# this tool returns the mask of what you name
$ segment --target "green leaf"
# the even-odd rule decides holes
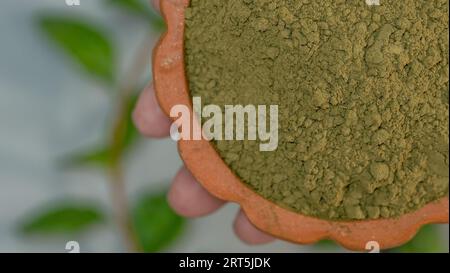
[[[78,63],[90,74],[110,83],[113,81],[115,68],[115,61],[113,49],[111,43],[105,35],[96,27],[90,25],[80,20],[56,15],[47,15],[39,18],[39,25],[42,30],[74,60]]]
[[[80,166],[84,166],[105,167],[111,163],[112,157],[111,149],[109,147],[101,146],[92,150],[86,151],[76,154],[70,156],[61,160],[62,164],[61,165],[65,167]],[[125,152],[126,153],[130,151],[140,137],[140,135],[134,124],[132,120],[132,113],[138,98],[136,94],[127,99],[125,108],[126,116],[122,127],[123,133],[122,131],[123,137],[122,142],[119,153]]]
[[[105,0],[110,4],[124,9],[140,16],[147,20],[155,31],[163,31],[165,28],[165,24],[161,17],[154,12],[150,7],[147,0]]]
[[[29,235],[34,234],[53,234],[76,233],[83,231],[95,224],[101,222],[104,218],[100,211],[93,207],[79,204],[66,204],[64,205],[59,205],[49,209],[43,210],[41,212],[34,214],[32,218],[25,221],[20,227],[22,232]]]
[[[85,165],[100,166],[102,167],[107,166],[110,161],[110,153],[108,148],[103,148],[103,147],[96,150],[86,152],[74,155],[62,161],[64,166],[74,166]]]
[[[318,242],[317,242],[314,246],[318,248],[319,250],[326,251],[336,251],[340,249],[341,247],[333,241],[331,240],[322,240]]]
[[[390,250],[390,252],[411,253],[427,253],[448,252],[448,248],[445,247],[444,240],[438,228],[438,226],[434,225],[428,225],[424,226],[412,240],[404,245],[394,249]]]
[[[183,230],[185,225],[185,220],[181,217],[175,214],[166,201],[166,193],[161,194],[149,194],[138,200],[138,202],[133,211],[133,215],[134,227],[141,246],[144,252],[156,252],[162,250],[175,240]]]
[[[132,147],[138,138],[139,139],[140,134],[135,126],[132,118],[132,114],[136,105],[137,101],[139,97],[138,95],[133,95],[128,99],[126,108],[127,116],[126,124],[125,128],[124,145],[125,151]]]
[[[140,0],[107,0],[108,4],[114,5],[118,7],[123,8],[134,13],[140,14],[144,14],[145,15],[148,11],[149,10],[146,3]]]

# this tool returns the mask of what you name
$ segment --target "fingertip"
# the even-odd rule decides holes
[[[168,201],[170,205],[174,210],[174,211],[183,216],[193,218],[207,215],[217,210],[224,205],[224,201],[217,198],[212,195],[205,189],[201,186],[187,169],[183,166],[174,179],[168,194]]]
[[[139,98],[135,108],[132,115],[133,120],[136,127],[140,133],[147,137],[160,138],[167,137],[169,134],[171,123],[170,119],[163,113],[157,101],[153,87],[149,86],[142,92]]]
[[[151,3],[154,9],[158,12],[160,12],[160,0],[151,0]]]
[[[261,231],[254,226],[242,210],[240,210],[237,215],[235,219],[233,227],[234,227],[234,231],[240,240],[250,245],[266,244],[271,242],[275,240],[273,237]]]

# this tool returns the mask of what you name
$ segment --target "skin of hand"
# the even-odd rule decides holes
[[[186,167],[182,167],[177,174],[174,179],[168,194],[168,201],[171,207],[179,214],[183,216],[192,218],[204,216],[213,213],[224,205],[225,201],[219,199],[213,196],[201,186],[187,169]],[[169,136],[169,132],[171,123],[170,119],[163,113],[158,104],[155,95],[152,83],[142,92],[133,113],[133,119],[135,124],[138,129],[144,136],[152,138],[163,138]],[[235,219],[233,227],[236,234],[243,242],[253,245],[272,242],[274,238],[256,228],[249,220],[241,209]],[[158,12],[160,0],[150,0],[153,6]]]

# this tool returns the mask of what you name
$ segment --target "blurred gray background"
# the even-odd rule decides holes
[[[82,14],[107,27],[121,53],[119,70],[123,73],[130,62],[131,55],[148,31],[148,26],[140,23],[112,8],[107,8],[98,0],[81,0],[80,7],[68,7],[63,0],[0,0],[0,204],[0,252],[65,252],[64,246],[71,236],[47,237],[22,235],[17,230],[17,226],[23,217],[38,208],[53,201],[77,198],[95,200],[107,208],[111,206],[107,179],[102,171],[94,168],[82,169],[66,169],[59,166],[58,161],[66,154],[89,147],[105,138],[107,124],[112,105],[104,86],[83,76],[67,59],[61,52],[50,46],[48,40],[37,31],[34,22],[35,14],[47,10]],[[234,236],[231,225],[238,208],[234,205],[228,205],[212,216],[189,221],[180,237],[165,251],[214,252],[294,252],[323,251],[322,248],[299,246],[279,241],[268,245],[255,247],[245,245]],[[127,161],[127,193],[132,200],[142,187],[157,188],[167,186],[181,164],[175,145],[171,140],[146,140],[140,146]],[[85,252],[119,252],[125,250],[115,225],[104,224],[81,234],[77,239]],[[448,224],[439,227],[443,239],[448,250]],[[332,247],[331,251],[343,251]]]

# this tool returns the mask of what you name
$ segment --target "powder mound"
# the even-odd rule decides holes
[[[281,206],[309,216],[335,220],[353,220],[397,217],[420,208],[428,203],[448,195],[449,178],[449,73],[448,0],[382,0],[380,6],[368,6],[364,0],[353,1],[269,0],[192,0],[186,12],[185,50],[186,71],[191,95],[201,97],[204,104],[230,105],[279,105],[279,146],[275,152],[259,152],[259,141],[214,141],[217,151],[234,172],[257,193]]]

